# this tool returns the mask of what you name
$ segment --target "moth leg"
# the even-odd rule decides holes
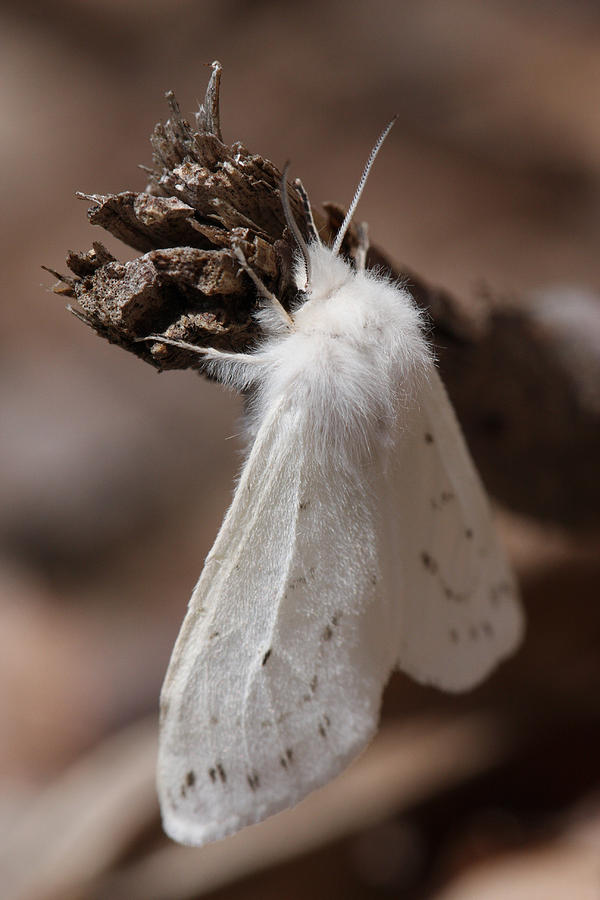
[[[149,341],[165,344],[198,354],[203,357],[207,364],[207,369],[215,374],[220,381],[234,385],[241,390],[247,389],[259,376],[264,363],[258,355],[225,351],[209,347],[200,347],[185,341],[166,337],[160,334],[153,334],[137,339],[138,342]]]
[[[358,241],[358,245],[354,253],[355,264],[357,271],[364,271],[366,267],[366,259],[370,244],[369,240],[368,225],[366,222],[361,222],[356,225],[356,230]]]
[[[309,241],[322,245],[322,243],[318,234],[312,213],[310,201],[306,190],[301,182],[300,178],[296,178],[294,184],[301,198],[309,239]]]
[[[241,267],[251,279],[261,296],[268,301],[271,308],[281,322],[285,325],[288,330],[293,330],[294,327],[293,320],[276,296],[269,290],[260,278],[249,265],[240,247],[237,244],[232,247],[233,252]]]

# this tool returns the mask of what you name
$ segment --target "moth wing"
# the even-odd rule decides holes
[[[393,484],[388,494],[396,512],[389,580],[394,591],[401,584],[398,666],[419,681],[455,692],[475,686],[504,658],[513,652],[522,638],[524,622],[515,581],[497,537],[485,492],[470,456],[459,425],[438,373],[433,370],[398,442],[401,451],[396,455],[391,476]]]
[[[161,697],[162,712],[158,772],[158,785],[165,831],[176,840],[196,846],[220,838],[291,805],[335,776],[366,745],[377,725],[382,689],[394,664],[396,650],[391,619],[381,603],[374,602],[379,586],[376,510],[372,471],[357,479],[335,468],[323,472],[309,456],[303,419],[283,406],[261,427],[238,484],[235,496],[202,572],[172,656]]]

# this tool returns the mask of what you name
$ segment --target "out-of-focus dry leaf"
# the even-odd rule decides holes
[[[75,900],[89,884],[119,857],[158,811],[155,789],[156,740],[156,721],[152,719],[136,724],[104,742],[70,768],[26,807],[14,821],[0,848],[0,870],[2,874],[2,895],[5,900]]]
[[[597,900],[600,893],[600,814],[597,810],[593,816],[588,816],[585,821],[571,822],[559,836],[539,842],[537,846],[514,852],[509,852],[473,867],[453,880],[449,886],[431,895],[431,900]]]

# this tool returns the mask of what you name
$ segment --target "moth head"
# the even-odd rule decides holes
[[[305,302],[309,300],[320,300],[331,296],[346,285],[352,282],[356,276],[355,268],[350,262],[341,256],[334,256],[331,248],[320,243],[310,243],[308,247],[308,251],[311,279],[309,283],[305,283],[305,270],[303,260],[298,256],[295,269],[295,282],[298,289],[297,303],[296,308],[300,307]]]

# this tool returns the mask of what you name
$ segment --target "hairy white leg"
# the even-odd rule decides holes
[[[152,334],[142,338],[136,339],[140,342],[147,341],[165,344],[198,354],[203,357],[206,362],[208,370],[217,375],[220,381],[236,386],[239,390],[244,390],[257,380],[263,367],[263,360],[257,355],[224,351],[209,347],[199,347],[188,342],[158,334]]]
[[[256,287],[260,295],[269,303],[270,307],[282,324],[289,330],[293,330],[294,326],[293,319],[285,309],[279,300],[266,286],[260,278],[249,265],[239,245],[234,245],[232,248],[233,252],[241,267],[251,279]]]

